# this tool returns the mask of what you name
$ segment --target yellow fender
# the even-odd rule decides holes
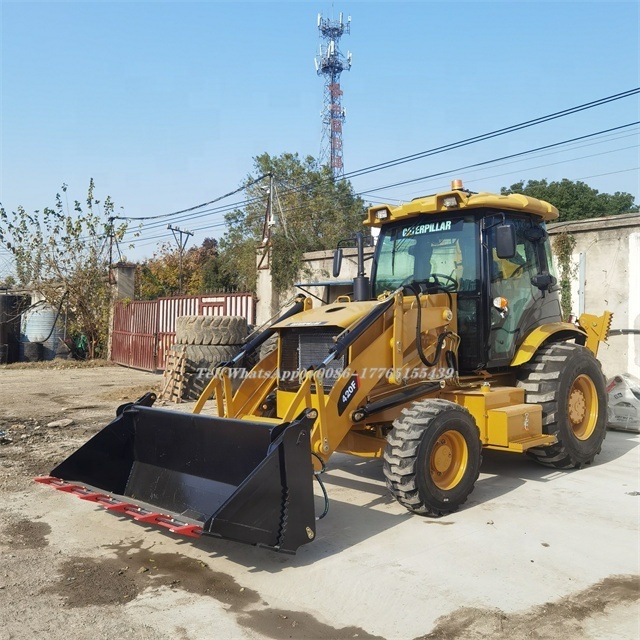
[[[535,354],[542,344],[552,336],[557,334],[558,339],[562,333],[562,339],[580,338],[583,342],[587,336],[586,332],[582,330],[574,324],[563,322],[556,322],[543,325],[535,329],[529,333],[517,351],[509,366],[516,367],[528,362]]]
[[[519,366],[529,361],[534,355],[541,345],[553,335],[563,339],[579,338],[586,347],[596,356],[600,342],[606,341],[611,325],[613,314],[607,310],[600,317],[589,314],[582,314],[578,320],[578,326],[570,323],[560,322],[546,324],[536,328],[528,335],[520,346],[509,366]]]

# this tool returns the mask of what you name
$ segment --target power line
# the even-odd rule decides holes
[[[593,137],[603,133],[619,130],[640,124],[640,120],[627,124],[612,128],[598,132],[581,136],[560,142],[546,145],[525,151],[500,157],[485,161],[459,167],[455,169],[439,172],[425,176],[402,181],[381,187],[361,191],[360,195],[417,182],[451,173],[487,165],[496,162],[521,156],[543,150],[557,147],[561,145]]]
[[[640,86],[633,89],[579,105],[520,123],[475,136],[459,141],[377,164],[344,174],[344,179],[355,177],[368,173],[395,166],[473,144],[537,125],[622,99],[640,93]]]
[[[592,176],[584,176],[576,179],[581,180],[598,177],[610,175],[627,172],[640,170],[640,166],[630,168],[621,170],[604,173],[591,175]]]
[[[640,145],[632,145],[615,149],[592,154],[585,155],[545,164],[528,167],[493,175],[469,179],[465,177],[465,184],[476,182],[480,180],[487,180],[523,172],[528,172],[534,170],[581,160],[626,150],[636,148]],[[432,190],[437,191],[448,188],[447,184],[429,188]],[[516,163],[505,163],[495,165],[496,167],[512,165]],[[406,195],[412,195],[418,193],[423,193],[422,189]],[[388,199],[403,201],[402,199],[390,198]],[[544,154],[548,156],[553,154]]]
[[[598,99],[530,120],[459,141],[385,162],[372,165],[345,174],[339,180],[344,180],[392,167],[426,157],[467,146],[530,127],[590,109],[640,93],[640,86],[632,89]],[[288,190],[284,193],[292,193],[307,188],[311,184],[305,184]],[[617,130],[619,128],[613,128],[602,132],[604,133]],[[538,149],[552,148],[553,144]],[[583,139],[583,137],[577,137],[574,141]],[[369,192],[360,192],[361,195]],[[505,159],[512,156],[504,156]],[[326,181],[333,180],[333,177]],[[594,136],[599,134],[590,134]]]
[[[189,221],[217,213],[225,213],[246,205],[261,200],[258,198],[253,198],[210,209],[205,210],[195,215],[184,216],[173,219],[173,222],[182,222]],[[161,228],[165,226],[166,222],[153,222],[147,225],[143,225],[145,229]],[[135,232],[135,229],[129,229],[124,233],[131,233]]]
[[[540,158],[550,156],[554,156],[560,153],[565,153],[579,149],[595,146],[632,137],[636,139],[639,128],[629,130],[633,132],[622,135],[616,133],[604,134],[601,139],[582,144],[569,144],[566,149],[555,149],[551,152],[533,155],[534,158]],[[524,168],[520,171],[529,171],[535,169],[573,161],[579,159],[583,159],[596,156],[602,154],[599,153],[577,158],[573,158],[557,163],[553,163]],[[515,164],[517,162],[524,162],[528,158],[523,159],[496,165],[497,166],[507,166]],[[387,201],[396,201],[401,202],[406,201],[406,198],[398,198],[390,196],[386,197]],[[436,191],[448,188],[449,185],[445,184],[429,188]],[[489,179],[517,172],[515,171],[485,177],[481,179]],[[421,189],[419,191],[415,191],[405,194],[406,196],[418,194],[423,194],[425,190]],[[376,199],[371,201],[377,203],[384,203],[383,200]],[[465,178],[465,184],[471,181],[467,178]],[[605,151],[604,153],[608,153],[611,151]],[[365,189],[362,193],[366,193]],[[385,196],[377,196],[380,198]]]
[[[530,167],[526,169],[522,169],[522,171],[526,171],[547,166],[552,166],[556,164],[562,164],[568,162],[572,162],[579,159],[583,159],[609,153],[615,152],[626,149],[633,148],[638,145],[634,145],[624,148],[597,153],[570,159],[556,163],[551,163],[534,167]],[[599,135],[603,135],[609,139],[603,140],[581,145],[574,145],[573,148],[568,149],[565,151],[570,151],[579,148],[596,145],[615,140],[631,137],[631,135],[611,137],[611,133],[607,134],[600,134],[597,132],[593,134],[589,134],[590,137],[595,137]],[[205,227],[200,227],[197,229],[212,229],[222,227],[226,224],[224,221],[220,221]],[[374,190],[372,189],[356,192],[356,195],[365,195]],[[283,209],[284,213],[297,210],[301,207],[294,207],[296,208]],[[258,202],[261,198],[255,198],[244,202],[249,203]],[[507,172],[509,173],[500,174],[493,176],[488,176],[488,178],[496,177],[500,177],[500,175],[507,175],[514,172]],[[565,141],[567,142],[556,143],[559,145],[572,144],[572,141]],[[511,162],[507,162],[496,166],[506,166],[515,163]],[[225,207],[221,207],[214,211],[219,212],[224,212]],[[533,153],[537,150],[529,150],[531,151],[520,152],[523,154]],[[548,154],[540,154],[535,157],[542,157],[553,154],[546,153]],[[292,189],[284,193],[291,193],[296,191],[296,189]],[[454,173],[458,169],[454,169],[449,172],[444,173]],[[392,200],[397,199],[389,197],[388,200]],[[230,206],[231,210],[236,207]],[[553,153],[558,153],[557,149]],[[245,203],[236,203],[240,205]],[[491,163],[494,161],[489,161],[487,162]],[[197,216],[201,218],[205,216]]]
[[[629,90],[560,111],[459,141],[407,156],[362,168],[344,175],[343,179],[356,177],[455,149],[459,148],[556,119],[570,115],[640,93],[640,87]],[[152,220],[189,213],[224,199],[241,191],[263,179],[267,175],[263,175],[237,189],[206,203],[171,213],[158,216],[138,217],[124,217],[118,219],[137,220]],[[558,146],[620,129],[630,125],[624,126],[550,145],[518,154],[512,154],[498,159],[466,166],[452,171],[458,171],[499,161]],[[362,195],[439,176],[450,172],[439,172],[439,173],[368,190],[358,193]],[[249,203],[244,202],[217,208],[213,210],[201,212],[198,216],[183,216],[179,221],[191,220],[197,217],[202,217],[214,213],[223,213],[234,208]],[[297,187],[286,190],[286,194],[302,190],[311,185],[301,185]],[[136,233],[133,229],[126,233]],[[152,224],[147,228],[153,228]]]
[[[187,213],[196,210],[227,198],[243,190],[269,176],[271,174],[265,174],[250,181],[246,184],[234,190],[216,198],[208,202],[204,203],[185,209],[174,212],[152,216],[139,217],[121,216],[114,216],[113,219],[124,220],[140,221],[165,218],[176,215]]]
[[[553,120],[613,102],[640,93],[640,87],[632,89],[585,103],[543,116],[445,145],[366,167],[345,174],[340,179],[349,179],[416,160],[459,148]],[[237,189],[206,203],[174,212],[156,216],[136,217],[122,216],[115,219],[140,221],[165,218],[193,211],[222,200],[243,190],[270,175],[264,174]],[[287,193],[303,189],[310,185],[304,185],[285,191]]]
[[[392,160],[361,168],[345,174],[339,179],[344,180],[407,163],[416,160],[464,147],[523,129],[587,110],[640,93],[640,86],[632,89],[605,97],[520,123],[475,136],[459,141]],[[288,190],[284,193],[290,193],[306,189],[312,184],[308,183]],[[324,181],[328,182],[334,179],[333,176]],[[615,131],[615,128],[604,131]],[[574,140],[580,140],[580,136]]]
[[[225,213],[246,205],[260,200],[260,198],[253,198],[210,209],[195,215],[176,218],[173,222],[184,222],[203,217],[217,213]],[[144,226],[144,229],[166,228],[165,226],[166,222],[154,222]],[[124,235],[131,234],[141,234],[142,224],[140,228],[128,228],[124,231]],[[99,238],[108,237],[108,233],[97,237]],[[80,239],[83,240],[89,239],[89,235]],[[121,219],[131,219],[122,217]],[[153,219],[153,216],[148,219]]]
[[[528,150],[507,156],[485,161],[476,164],[480,166],[487,166],[513,156],[523,156],[534,153],[543,148],[547,148],[551,146],[557,147],[566,144],[570,144],[579,139],[585,139],[594,137],[611,131],[625,128],[636,124],[640,124],[640,123],[632,123],[611,129],[604,130],[603,132],[596,132],[575,138],[545,146]],[[579,158],[572,158],[556,163],[549,163],[549,165],[540,165],[543,166],[549,166],[552,164],[564,164],[568,162],[573,162],[576,160],[604,154],[605,153],[611,153],[636,147],[639,145],[632,145],[621,149],[611,150],[596,154],[592,154]],[[411,180],[415,181],[449,174],[453,174],[463,169],[456,168],[421,178]],[[306,205],[295,207],[291,207],[282,211],[285,213],[289,213],[301,210],[307,210]],[[370,192],[381,190],[388,187],[380,187],[356,192],[356,195],[364,195]],[[219,223],[215,226],[224,226],[224,223]],[[504,163],[508,165],[514,163]],[[519,171],[530,169],[520,169]]]
[[[557,148],[563,145],[572,144],[577,140],[589,139],[597,136],[610,134],[611,132],[633,126],[639,123],[631,123],[629,124],[582,136],[542,147],[532,149],[491,160],[489,160],[469,166],[482,166],[486,167],[506,159],[513,157],[523,157],[530,154],[536,153],[542,149],[552,147]],[[607,151],[578,158],[571,158],[560,162],[517,170],[509,173],[515,173],[557,164],[563,164],[577,160],[631,148],[638,145],[633,145],[620,149]],[[404,182],[415,182],[458,172],[465,168],[456,168],[428,176]],[[220,221],[216,223],[194,228],[194,231],[209,230],[226,226],[226,221]],[[305,205],[295,207],[283,208],[282,213],[295,213],[304,209],[306,216],[307,206]],[[160,235],[145,239],[144,243],[137,244],[138,247],[147,246],[157,239],[161,239],[164,236]],[[391,187],[378,187],[356,192],[355,195],[363,195]],[[255,222],[263,216],[262,211],[258,214],[255,214],[254,219],[249,218],[245,219],[245,223],[249,224]],[[502,175],[509,175],[505,173],[494,176],[490,176],[484,179],[495,177]],[[499,166],[514,164],[512,161]],[[386,201],[396,199],[394,198],[386,198]],[[611,140],[604,140],[601,142],[608,142]],[[383,201],[377,199],[373,202]],[[289,192],[297,191],[294,189]],[[618,136],[621,138],[627,136]],[[592,146],[590,145],[581,145],[584,146]]]
[[[294,215],[300,211],[304,211],[306,216],[308,216],[308,209],[306,205],[302,205],[297,207],[290,207],[286,209],[283,209],[283,213],[295,214],[288,219],[294,219],[298,216]],[[194,231],[203,230],[208,230],[225,226],[226,222],[220,222],[213,225],[209,225],[194,228]],[[153,245],[156,239],[160,239],[164,236],[157,236],[145,239],[145,242],[136,245],[138,248]],[[249,217],[244,221],[248,224],[259,221],[262,217],[262,213],[253,215],[253,218]],[[385,198],[384,200],[376,199],[369,200],[374,203],[386,203],[390,200],[394,200],[394,198]],[[636,170],[632,168],[610,173],[621,173],[627,171]],[[585,177],[579,177],[578,180],[597,176],[589,176]],[[569,159],[562,162],[564,163],[571,162],[575,159]],[[468,182],[474,182],[478,180],[469,180]],[[449,185],[443,185],[442,188],[445,188]],[[598,174],[601,175],[609,175],[607,174]],[[504,175],[508,174],[500,174]]]

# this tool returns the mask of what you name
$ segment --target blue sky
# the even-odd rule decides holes
[[[151,216],[189,207],[237,188],[253,167],[251,158],[264,152],[319,154],[323,81],[315,73],[313,59],[318,47],[317,12],[331,17],[332,5],[326,2],[5,2],[1,3],[2,69],[2,134],[0,200],[8,210],[23,204],[29,211],[51,206],[62,183],[68,183],[70,198],[83,199],[90,176],[95,179],[99,198],[108,195],[130,216]],[[344,163],[347,172],[510,125],[639,86],[639,2],[354,2],[333,3],[333,12],[352,16],[351,34],[342,38],[341,49],[353,52],[353,68],[341,77],[347,118],[344,128]],[[494,190],[522,179],[582,179],[601,191],[627,191],[640,196],[637,127],[612,136],[537,157],[372,193],[365,198],[393,202],[438,190],[458,176],[473,190]],[[357,192],[499,157],[640,120],[638,95],[524,131],[354,179]],[[221,213],[192,222],[194,227],[214,225],[199,231],[192,242],[222,234]],[[133,257],[152,254],[158,230],[143,233]]]

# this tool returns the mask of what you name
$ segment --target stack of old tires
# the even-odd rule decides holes
[[[186,357],[185,380],[183,398],[190,400],[197,399],[211,378],[209,373],[218,363],[228,361],[238,354],[248,334],[248,327],[246,319],[240,316],[183,316],[176,319],[176,338],[172,350],[179,351],[184,348]],[[235,379],[240,380],[241,371]]]

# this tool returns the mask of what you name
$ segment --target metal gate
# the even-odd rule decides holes
[[[113,320],[111,355],[111,360],[119,364],[134,368],[156,372],[156,331],[158,312],[158,306],[156,301],[137,301],[126,304],[120,302],[115,305]]]
[[[245,317],[250,325],[255,324],[255,299],[252,293],[236,293],[162,298],[151,301],[117,302],[114,308],[111,343],[111,361],[129,367],[151,371],[163,370],[167,351],[174,342],[176,318],[187,315],[233,315]]]

